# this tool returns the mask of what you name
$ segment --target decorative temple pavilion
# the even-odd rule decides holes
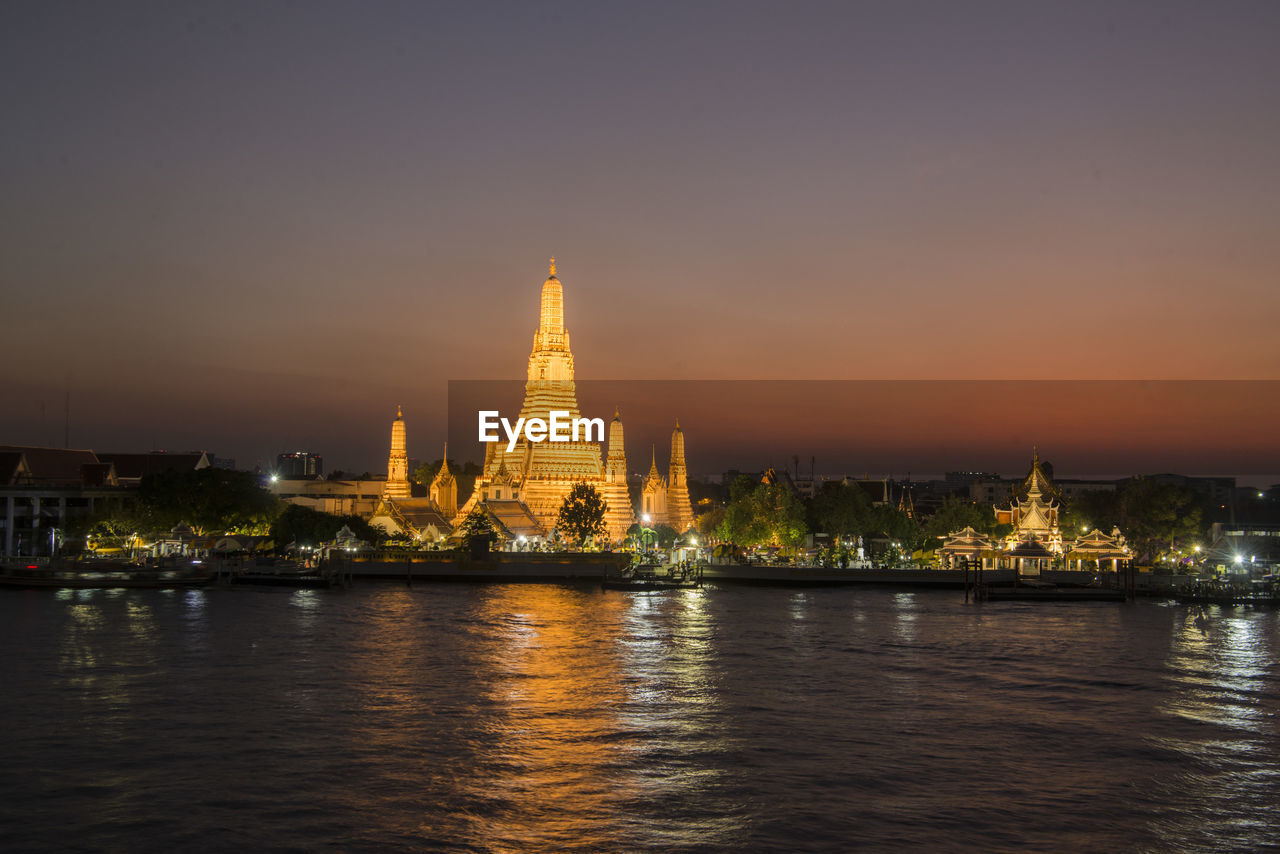
[[[1066,570],[1083,570],[1091,563],[1103,569],[1110,560],[1112,570],[1118,570],[1121,563],[1131,559],[1132,555],[1118,529],[1114,529],[1110,535],[1095,530],[1073,541],[1064,541],[1059,525],[1061,494],[1044,471],[1037,452],[1034,448],[1031,469],[1023,483],[1016,489],[1009,507],[994,509],[997,525],[1012,525],[1012,531],[1003,538],[990,537],[969,527],[948,535],[938,552],[943,568],[951,568],[962,560],[985,569],[1015,569],[1021,576],[1036,576],[1060,560]]]

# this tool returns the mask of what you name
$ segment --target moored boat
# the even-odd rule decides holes
[[[175,568],[159,568],[137,567],[129,564],[83,563],[68,562],[43,565],[32,563],[7,564],[0,568],[0,587],[27,589],[105,589],[128,588],[161,589],[196,588],[208,586],[215,578],[204,566],[186,566]]]

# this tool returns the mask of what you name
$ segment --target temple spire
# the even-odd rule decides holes
[[[549,264],[549,277],[556,277],[557,271],[555,257],[551,256]]]

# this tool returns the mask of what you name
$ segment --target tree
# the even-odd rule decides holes
[[[861,535],[868,530],[871,514],[872,504],[865,491],[857,486],[840,482],[827,482],[809,502],[809,522],[814,530],[829,534],[838,540],[848,537]]]
[[[995,517],[991,505],[979,505],[966,497],[951,495],[946,498],[941,506],[927,521],[924,526],[924,535],[930,538],[943,539],[951,533],[971,527],[980,532],[989,532],[995,524]]]
[[[1120,490],[1119,501],[1120,527],[1137,556],[1155,562],[1162,553],[1175,551],[1201,536],[1200,526],[1202,514],[1199,497],[1190,489],[1172,484],[1166,484],[1143,478],[1134,478]]]
[[[603,537],[606,530],[604,519],[606,511],[606,504],[598,491],[589,483],[581,482],[574,485],[563,501],[557,518],[556,529],[582,546],[589,537]]]
[[[658,524],[653,527],[654,534],[658,545],[662,549],[670,548],[680,536],[679,532],[672,526],[665,524]]]
[[[316,546],[323,542],[332,541],[343,526],[348,527],[359,539],[372,543],[383,537],[383,533],[370,526],[362,517],[353,514],[340,516],[289,503],[272,524],[270,533],[279,550],[291,543]]]
[[[779,484],[757,483],[743,475],[731,486],[730,501],[714,534],[721,539],[741,545],[756,545],[773,544],[792,547],[801,544],[807,532],[804,507],[791,490]]]
[[[698,532],[705,538],[715,537],[725,518],[725,507],[716,505],[696,518],[695,525]]]
[[[898,548],[908,555],[920,545],[923,539],[923,532],[913,519],[904,512],[887,505],[881,505],[874,508],[872,534],[878,534],[887,539],[898,544]]]
[[[485,511],[479,507],[474,507],[458,527],[456,532],[462,537],[474,555],[486,552],[496,536],[496,532]]]
[[[255,474],[210,467],[193,471],[169,471],[145,476],[139,485],[137,509],[140,526],[152,532],[171,529],[184,521],[199,535],[227,532],[265,534],[283,509],[281,501],[261,486]]]

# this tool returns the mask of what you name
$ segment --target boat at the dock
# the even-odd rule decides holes
[[[623,569],[616,573],[607,574],[602,582],[603,589],[644,591],[665,590],[694,589],[702,586],[702,565],[684,563],[665,565],[650,563],[638,563]]]
[[[1280,588],[1274,576],[1266,576],[1246,583],[1233,583],[1221,581],[1199,581],[1176,591],[1174,597],[1178,602],[1188,604],[1211,604],[1229,607],[1244,606],[1271,606],[1280,605]]]
[[[1017,584],[1003,585],[983,585],[977,589],[977,600],[990,602],[1005,601],[1062,602],[1126,602],[1129,598],[1128,592],[1122,588],[1091,586],[1069,586],[1044,583],[1030,583],[1023,581]]]
[[[28,563],[4,564],[0,569],[0,587],[27,589],[114,589],[123,588],[168,589],[199,588],[213,583],[215,576],[204,565],[192,564],[167,567],[141,566],[126,563],[99,561],[69,562],[46,564]]]

